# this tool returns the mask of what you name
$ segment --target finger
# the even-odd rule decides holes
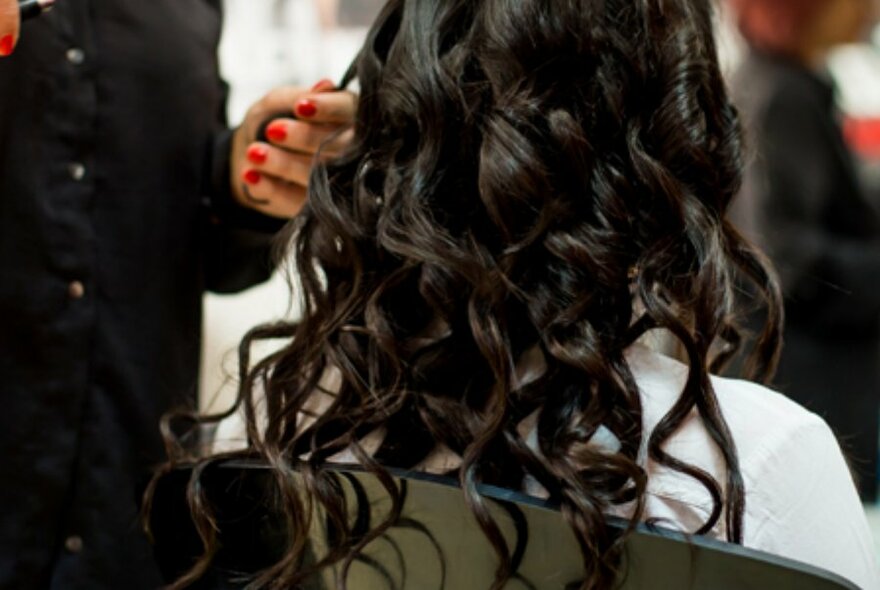
[[[316,123],[345,124],[350,124],[354,119],[357,101],[355,95],[346,91],[337,92],[308,93],[299,97],[294,104],[294,113],[298,119]]]
[[[310,92],[317,93],[335,91],[336,89],[336,84],[331,80],[325,78],[316,83],[312,88]]]
[[[307,118],[313,118],[318,122],[350,122],[353,117],[356,101],[355,95],[349,92],[336,90],[335,85],[330,79],[320,81],[310,89],[294,86],[284,86],[273,89],[260,100],[260,111],[264,113],[280,112],[296,113],[297,107],[300,103],[304,104],[310,101],[315,103],[315,107],[326,113],[322,115],[315,115]],[[309,114],[309,107],[306,105],[304,112]]]
[[[264,175],[268,175],[278,179],[303,186],[307,186],[314,160],[312,155],[294,153],[263,143],[258,142],[250,145],[246,155],[249,162],[249,169],[254,170]]]
[[[0,57],[5,57],[12,54],[19,38],[20,24],[19,9],[17,0],[0,0]]]
[[[296,216],[303,208],[307,199],[307,192],[305,187],[290,183],[259,172],[253,169],[247,169],[242,176],[244,187],[243,192],[249,206],[268,215],[288,219]]]
[[[316,153],[320,147],[323,155],[335,155],[344,150],[351,143],[354,133],[350,130],[341,131],[341,126],[315,123],[308,123],[292,119],[275,119],[266,128],[266,136],[273,144],[288,150],[310,154]]]

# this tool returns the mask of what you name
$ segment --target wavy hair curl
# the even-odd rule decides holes
[[[717,62],[711,3],[704,0],[389,0],[374,25],[353,69],[361,89],[352,145],[345,154],[314,168],[307,207],[286,233],[284,252],[294,252],[304,313],[300,322],[258,327],[242,342],[240,403],[246,415],[251,453],[274,466],[292,532],[306,530],[304,500],[292,474],[301,473],[308,500],[340,515],[343,501],[322,476],[322,465],[347,448],[396,495],[383,467],[416,468],[438,447],[449,449],[462,460],[455,471],[469,506],[500,557],[494,589],[512,575],[509,552],[476,486],[485,483],[520,489],[530,475],[557,501],[580,544],[586,574],[583,589],[609,588],[615,579],[620,547],[603,518],[615,506],[632,505],[632,524],[642,520],[647,476],[638,458],[644,446],[652,460],[695,479],[710,492],[715,507],[698,535],[722,524],[730,542],[741,542],[745,491],[735,445],[708,377],[722,368],[741,344],[736,318],[741,292],[759,293],[767,305],[767,322],[750,355],[750,375],[768,378],[777,359],[781,314],[779,290],[765,262],[724,217],[741,181],[742,143],[738,116],[728,97]],[[690,371],[679,400],[651,433],[643,432],[640,394],[624,352],[642,333],[663,327],[680,343]],[[691,413],[696,411],[727,464],[724,482],[666,453],[664,443]],[[256,586],[287,589],[302,580],[303,542],[294,537],[285,558],[255,581]],[[340,384],[329,407],[304,428],[301,419],[327,370],[339,372]],[[251,366],[249,349],[255,340],[285,338],[284,348]],[[616,453],[585,445],[603,425],[622,443]],[[527,445],[516,426],[537,410],[538,453]],[[526,381],[517,374],[525,359],[538,352],[543,358],[541,373]],[[194,498],[194,512],[208,546],[212,538],[210,512]],[[385,432],[377,451],[368,454],[361,441],[378,428]],[[358,547],[340,545],[327,561],[350,561]],[[262,395],[269,421],[258,425]],[[204,571],[210,550],[189,579]]]

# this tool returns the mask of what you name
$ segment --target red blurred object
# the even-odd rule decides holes
[[[880,161],[880,116],[876,117],[861,117],[863,118],[850,117],[846,118],[843,125],[844,135],[848,145],[857,155],[863,158]]]

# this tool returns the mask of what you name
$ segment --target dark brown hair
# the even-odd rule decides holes
[[[284,559],[255,582],[259,587],[290,588],[303,576],[304,497],[336,515],[344,511],[341,497],[321,472],[328,457],[348,448],[367,470],[383,476],[385,466],[414,468],[441,444],[462,458],[456,473],[469,506],[499,555],[496,589],[511,575],[509,553],[476,486],[482,482],[521,490],[526,475],[534,478],[561,507],[582,548],[586,589],[608,588],[615,578],[620,546],[604,523],[606,511],[632,502],[632,523],[642,520],[647,476],[637,457],[644,445],[652,460],[698,480],[710,493],[715,507],[698,533],[706,533],[723,521],[730,541],[741,542],[745,491],[735,446],[708,375],[725,364],[740,343],[735,317],[740,292],[757,292],[768,301],[768,323],[751,356],[751,373],[766,378],[776,361],[780,319],[779,292],[762,259],[725,220],[725,211],[739,187],[742,164],[740,127],[717,64],[710,2],[695,0],[390,0],[380,14],[355,65],[360,91],[354,142],[343,156],[314,168],[307,208],[288,230],[283,251],[293,253],[298,271],[294,285],[305,309],[300,322],[258,327],[242,343],[240,405],[246,417],[251,455],[271,464],[284,494],[291,543]],[[679,400],[652,432],[643,432],[640,394],[624,352],[642,333],[663,327],[679,341],[690,371]],[[664,442],[695,411],[724,458],[728,477],[723,481],[664,452]],[[338,371],[342,381],[328,408],[303,429],[303,410],[328,370]],[[196,478],[192,488],[194,514],[209,550],[213,535],[210,511],[200,503]],[[281,338],[284,348],[251,366],[249,350],[254,340]],[[524,384],[515,375],[530,350],[543,356],[542,373]],[[538,452],[526,445],[516,426],[538,409]],[[622,443],[614,453],[585,445],[602,425]],[[380,427],[386,433],[377,451],[368,454],[359,442]],[[328,561],[350,561],[358,545],[342,541]],[[210,550],[189,579],[205,569]]]

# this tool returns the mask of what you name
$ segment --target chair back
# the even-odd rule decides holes
[[[467,507],[455,480],[421,473],[391,471],[404,500],[401,516],[385,534],[368,544],[350,566],[347,578],[347,590],[485,590],[491,587],[498,561],[494,550]],[[858,590],[856,586],[836,575],[808,565],[738,546],[653,527],[642,526],[626,540],[620,590]],[[206,577],[193,588],[208,590],[245,588],[240,574],[254,574],[281,558],[286,536],[277,505],[272,476],[264,466],[234,460],[208,469],[201,478],[221,525],[220,548]],[[504,535],[516,566],[516,574],[504,587],[511,590],[561,590],[578,588],[584,570],[576,539],[557,508],[547,502],[515,492],[486,486],[480,489]],[[186,489],[191,471],[180,469],[163,478],[157,488],[151,514],[156,556],[168,582],[187,570],[202,550],[186,504]],[[350,516],[365,533],[389,514],[391,499],[376,477],[350,465],[329,468],[332,477],[346,496]],[[333,534],[325,515],[317,513],[309,540],[308,560],[312,561],[322,556]],[[342,567],[324,569],[303,587],[309,590],[337,590]],[[610,525],[622,533],[625,522],[610,518]]]

